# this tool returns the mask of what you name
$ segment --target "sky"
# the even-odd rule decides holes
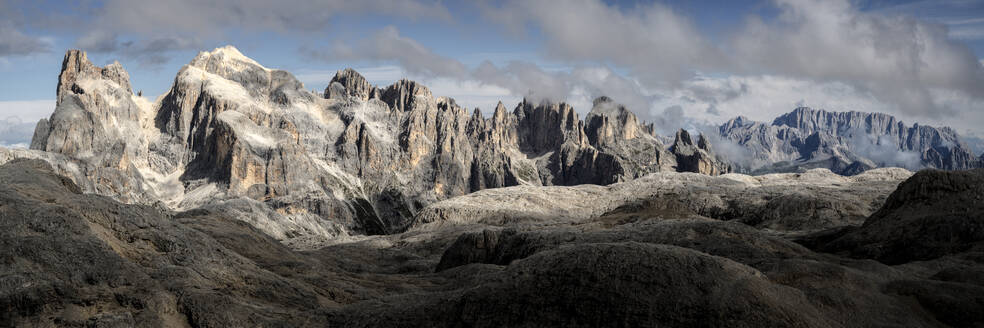
[[[889,1],[871,0],[626,1],[574,0],[527,1],[329,0],[112,0],[90,1],[0,0],[0,146],[27,146],[36,122],[53,112],[57,77],[65,50],[83,49],[97,66],[119,61],[130,74],[132,87],[151,100],[167,92],[179,69],[199,52],[230,44],[265,66],[290,71],[311,90],[323,90],[337,70],[353,67],[374,84],[387,85],[403,77],[423,82],[437,96],[453,97],[460,105],[490,114],[499,100],[511,108],[523,98],[569,102],[584,116],[597,96],[608,95],[666,133],[686,125],[719,124],[739,115],[766,122],[801,105],[837,111],[872,111],[892,114],[909,123],[951,126],[969,139],[984,137],[984,0]]]

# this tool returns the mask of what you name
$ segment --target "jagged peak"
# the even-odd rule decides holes
[[[711,145],[711,144],[708,139],[707,139],[703,133],[699,133],[698,140],[697,144],[698,148],[710,151]]]
[[[432,96],[432,94],[428,87],[427,87],[421,83],[406,78],[402,78],[395,82],[386,88],[388,90],[386,91],[403,89],[410,92],[414,95],[427,96]]]
[[[727,125],[735,125],[742,126],[746,124],[747,123],[752,123],[756,122],[752,120],[746,116],[741,115],[733,118],[728,121]]]
[[[416,97],[434,98],[431,92],[424,84],[404,78],[397,81],[382,91],[380,99],[384,102],[388,104],[390,108],[403,112],[411,110],[416,101]]]
[[[116,61],[104,67],[99,67],[95,65],[88,59],[85,51],[77,49],[71,49],[66,51],[59,76],[59,80],[57,88],[58,104],[62,95],[72,93],[73,85],[80,79],[85,79],[106,80],[111,81],[128,92],[132,92],[128,73],[118,61]]]
[[[344,68],[346,69],[336,71],[335,75],[329,83],[325,90],[324,94],[325,98],[332,99],[343,96],[336,91],[334,95],[332,92],[332,84],[337,83],[341,85],[347,95],[359,98],[364,101],[377,96],[377,89],[370,84],[362,75],[352,68]]]
[[[363,80],[366,80],[358,71],[350,67],[341,70],[337,70],[335,75],[331,81],[337,81],[352,78]]]
[[[674,146],[690,145],[694,145],[694,143],[689,132],[682,128],[677,131],[675,135]]]
[[[508,111],[502,101],[499,101],[497,104],[495,109],[493,113],[493,117],[497,119],[504,118],[507,114],[508,116]]]

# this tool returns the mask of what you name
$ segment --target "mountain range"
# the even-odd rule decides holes
[[[721,327],[982,326],[984,312],[984,168],[952,129],[905,124],[886,114],[797,109],[766,124],[740,117],[697,134],[683,128],[666,137],[610,97],[598,97],[583,120],[570,104],[524,100],[510,110],[501,102],[490,115],[468,110],[411,80],[375,87],[353,69],[340,70],[322,92],[309,90],[287,71],[266,68],[230,46],[200,53],[179,71],[169,91],[152,102],[133,91],[127,72],[117,63],[97,68],[81,50],[66,53],[58,79],[56,108],[52,116],[37,123],[30,149],[0,149],[0,326],[35,327],[422,327]]]
[[[218,208],[232,212],[288,245],[303,248],[360,235],[387,234],[408,230],[419,210],[435,202],[485,189],[519,185],[536,186],[594,184],[605,185],[634,179],[656,172],[693,172],[701,174],[795,172],[824,167],[840,174],[855,174],[877,167],[964,169],[981,166],[982,159],[974,157],[952,129],[918,125],[908,126],[888,115],[852,112],[838,113],[800,107],[768,124],[737,117],[719,127],[719,131],[695,135],[681,128],[672,138],[658,135],[652,127],[611,98],[599,97],[583,120],[568,103],[522,101],[510,110],[500,102],[491,115],[465,109],[449,98],[434,96],[426,86],[405,79],[384,87],[374,86],[352,68],[339,71],[322,93],[310,91],[289,72],[266,68],[230,46],[200,53],[179,71],[170,90],[153,102],[133,93],[127,72],[117,62],[101,68],[92,64],[83,51],[67,51],[58,80],[56,112],[37,124],[30,150],[3,150],[0,158],[46,158],[60,173],[70,176],[86,191],[107,195],[124,202],[155,204],[168,209]]]

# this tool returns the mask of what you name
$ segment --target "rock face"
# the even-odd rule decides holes
[[[353,69],[349,68],[337,72],[330,82],[324,93],[325,98],[332,99],[342,99],[346,97],[352,97],[366,101],[370,99],[380,99],[379,90],[371,85],[368,81]]]
[[[984,169],[950,172],[934,170],[921,171],[903,183],[891,195],[882,208],[868,219],[862,226],[847,232],[823,246],[824,250],[835,252],[846,252],[856,257],[873,258],[883,262],[895,264],[919,260],[931,260],[947,255],[966,252],[984,253]]]
[[[611,186],[518,186],[485,190],[446,201],[499,194],[472,204],[477,208],[528,208],[514,202],[526,193],[555,201],[559,190],[635,197],[629,203],[598,196],[561,216],[532,222],[507,213],[498,221],[467,221],[390,235],[373,236],[312,251],[294,251],[227,211],[197,210],[176,213],[162,206],[127,205],[99,195],[87,194],[68,177],[60,176],[42,160],[13,159],[0,169],[0,326],[72,326],[203,327],[207,326],[512,327],[572,326],[653,327],[727,326],[731,327],[978,326],[984,323],[984,284],[979,249],[944,247],[943,257],[892,265],[819,253],[770,232],[737,222],[711,219],[701,213],[716,213],[699,204],[713,199],[751,199],[774,187],[774,195],[797,192],[823,197],[854,191],[860,195],[878,193],[877,184],[901,181],[904,171],[879,168],[854,177],[840,177],[825,170],[753,177],[731,174],[715,177],[690,173],[661,173]],[[874,227],[900,211],[914,210],[922,217],[935,203],[979,198],[980,174],[939,176],[939,171],[910,177],[871,220]],[[911,236],[881,233],[879,242],[906,246]],[[799,203],[799,213],[821,210],[823,202]],[[930,231],[936,219],[918,221]]]
[[[732,119],[719,127],[720,136],[728,143],[735,144],[750,158],[740,160],[736,158],[732,159],[741,170],[751,172],[785,172],[822,167],[841,174],[855,174],[874,167],[896,166],[910,169],[929,168],[953,170],[966,169],[984,166],[984,161],[975,157],[961,140],[955,131],[947,127],[939,128],[916,124],[909,126],[889,115],[877,113],[847,112],[831,112],[802,107],[777,118],[771,123],[755,122],[743,117]]]
[[[322,94],[310,92],[290,73],[264,67],[230,46],[199,54],[180,70],[170,90],[154,103],[132,93],[127,74],[118,63],[102,68],[92,65],[80,50],[67,53],[58,85],[58,106],[50,119],[39,122],[31,149],[55,154],[8,152],[8,156],[62,160],[54,166],[82,168],[81,172],[63,171],[89,192],[97,192],[127,202],[156,203],[178,210],[203,207],[240,213],[243,219],[293,247],[315,247],[315,242],[347,238],[351,235],[395,233],[407,229],[416,211],[433,202],[487,188],[521,185],[607,184],[634,179],[653,172],[682,170],[714,174],[727,173],[705,145],[674,147],[679,154],[670,154],[648,126],[641,124],[634,114],[607,98],[599,98],[584,122],[569,104],[520,102],[511,112],[500,103],[490,117],[463,109],[452,99],[434,96],[426,86],[405,79],[385,87],[376,87],[352,69],[339,71]],[[678,167],[680,157],[689,161]]]
[[[701,134],[695,144],[689,133],[685,130],[681,129],[676,134],[673,144],[669,150],[675,155],[677,164],[676,169],[681,172],[691,172],[712,175],[717,175],[731,172],[731,167],[720,160],[711,152],[711,146],[707,139]]]

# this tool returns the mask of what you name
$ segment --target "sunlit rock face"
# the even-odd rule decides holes
[[[133,94],[126,71],[117,63],[101,68],[94,66],[80,50],[67,52],[58,86],[58,106],[50,119],[39,122],[32,148],[56,155],[10,152],[9,157],[24,156],[62,161],[63,172],[78,180],[82,188],[130,202],[158,203],[173,209],[216,207],[245,214],[243,218],[283,241],[301,247],[315,241],[343,239],[351,235],[395,233],[406,229],[415,213],[430,203],[484,189],[518,185],[552,185],[605,184],[634,179],[649,173],[675,170],[694,171],[676,166],[677,159],[634,114],[606,97],[599,98],[584,121],[569,104],[521,101],[511,112],[501,102],[489,116],[460,107],[453,99],[434,96],[426,86],[405,79],[384,87],[373,86],[353,69],[340,70],[321,94],[312,92],[287,71],[266,68],[230,46],[200,53],[179,71],[169,91],[153,102]],[[717,175],[728,170],[699,169],[695,171]],[[716,158],[703,157],[705,166]]]

